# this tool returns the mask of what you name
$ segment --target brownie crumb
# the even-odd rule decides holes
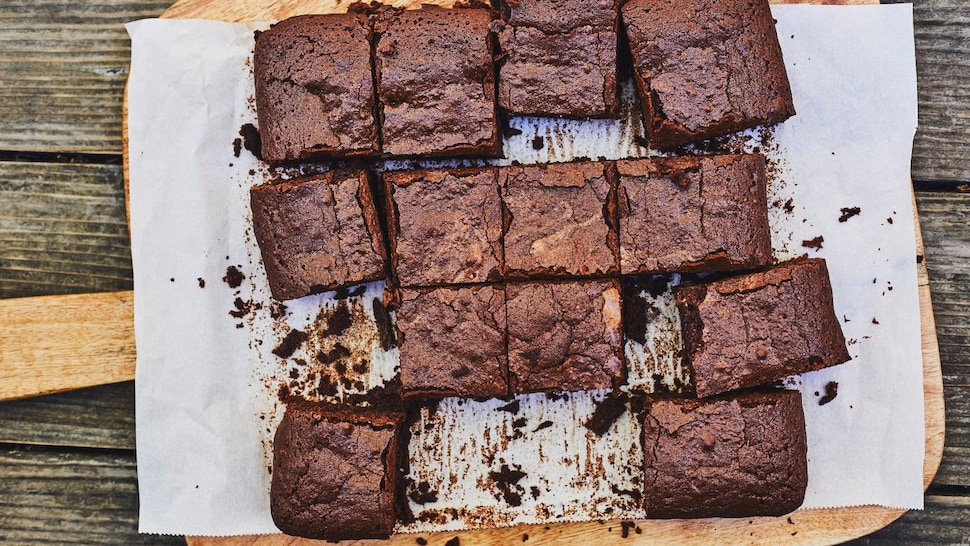
[[[258,159],[262,160],[261,147],[261,138],[258,130],[251,122],[240,126],[239,134],[243,140],[243,147],[254,155]],[[238,158],[238,153],[236,155]]]
[[[830,381],[824,386],[825,394],[818,401],[818,405],[822,406],[830,402],[835,399],[838,393],[838,383],[834,381]]]
[[[630,530],[636,526],[634,522],[630,521],[621,521],[621,538],[628,538]]]
[[[893,220],[892,217],[887,217],[886,221],[890,224],[893,224]]]
[[[344,286],[338,287],[334,293],[334,299],[341,300],[362,295],[366,290],[366,286],[362,285],[359,285],[351,289],[351,288]]]
[[[238,288],[246,276],[235,266],[230,266],[226,268],[226,273],[222,280],[231,288]]]
[[[235,309],[229,311],[229,315],[235,318],[241,318],[248,314],[251,310],[251,302],[245,301],[238,297],[236,297],[234,301],[234,305]]]
[[[341,344],[337,342],[330,351],[326,352],[321,351],[317,353],[316,360],[322,364],[328,364],[336,362],[340,359],[351,355],[351,351]]]
[[[874,317],[872,319],[872,324],[876,325],[880,324],[878,320]]]
[[[820,235],[812,239],[807,240],[803,240],[802,245],[804,247],[817,250],[821,250],[824,240],[823,236]]]
[[[233,153],[236,158],[240,157],[240,154],[242,146],[242,139],[237,137],[233,141],[232,146],[233,144]]]
[[[609,396],[597,404],[593,414],[584,426],[598,436],[602,436],[610,429],[613,424],[626,410],[626,406],[628,399],[627,394],[621,394],[617,396]]]
[[[634,489],[621,489],[615,485],[611,485],[611,490],[613,494],[621,496],[627,496],[639,502],[642,498],[642,492],[638,490]]]
[[[460,540],[458,536],[455,536],[447,541],[444,546],[459,546],[460,544]]]
[[[642,148],[649,148],[649,144],[648,139],[641,135],[633,135],[633,142],[638,146]]]
[[[522,492],[522,487],[517,486],[518,482],[527,475],[518,468],[510,468],[509,465],[503,464],[498,472],[492,471],[489,476],[500,490],[506,503],[511,506],[517,506],[521,505],[521,493],[513,490],[515,488]]]
[[[336,336],[341,334],[351,326],[352,320],[348,306],[342,300],[336,308],[333,313],[329,318],[327,323],[327,327],[323,332],[323,336]]]
[[[782,208],[787,214],[791,214],[794,210],[793,199],[789,198],[784,204]]]
[[[861,211],[861,207],[844,207],[840,209],[841,215],[838,220],[840,223],[844,223],[850,218],[859,215]]]
[[[499,411],[507,412],[513,414],[517,414],[520,409],[520,404],[519,400],[513,400],[513,401],[505,405],[498,408],[498,412]]]
[[[419,537],[415,539],[416,544],[420,546],[425,546],[429,543],[428,542],[425,538],[421,537]]]
[[[200,278],[197,278],[199,288],[205,288],[205,281],[203,278],[199,277]]]
[[[503,137],[509,138],[523,134],[520,129],[514,128],[508,125],[503,128]]]
[[[534,150],[542,150],[544,147],[544,138],[541,136],[537,136],[532,139],[531,143]]]
[[[524,533],[522,537],[522,542],[525,542],[529,540],[529,535],[526,533]]]
[[[432,490],[429,483],[425,481],[422,481],[417,484],[417,489],[409,492],[408,497],[417,504],[422,505],[429,503],[436,502],[438,499],[438,493],[436,490]]]
[[[533,499],[537,499],[540,495],[540,489],[536,486],[531,486],[530,488],[530,492],[533,498]]]
[[[553,422],[548,420],[546,420],[539,424],[534,430],[534,432],[553,426]]]
[[[291,329],[277,347],[272,350],[272,353],[280,358],[288,358],[308,339],[308,335],[304,332],[296,329]]]

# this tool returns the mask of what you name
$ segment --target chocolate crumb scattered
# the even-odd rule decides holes
[[[834,381],[830,381],[824,386],[825,391],[825,395],[821,397],[818,401],[818,405],[822,406],[830,402],[835,399],[838,393],[838,383]]]
[[[340,343],[336,343],[330,351],[325,352],[321,351],[317,353],[316,360],[322,364],[328,364],[336,362],[340,359],[351,355],[351,351]]]
[[[278,320],[285,316],[287,309],[285,305],[279,302],[274,301],[271,305],[270,310],[270,314],[271,318]]]
[[[197,278],[199,288],[205,289],[205,281],[203,278],[199,277],[200,278]]]
[[[277,347],[272,350],[272,353],[280,358],[288,358],[308,339],[308,335],[304,332],[296,329],[291,329]]]
[[[429,483],[425,481],[421,481],[417,485],[416,489],[412,490],[408,493],[408,497],[417,504],[422,505],[429,503],[436,502],[438,499],[438,493],[436,490],[432,490]]]
[[[872,324],[876,325],[880,324],[878,320],[874,317],[872,319]]]
[[[170,280],[170,282],[174,283],[175,282],[175,278],[173,277],[171,277]]]
[[[794,207],[792,198],[789,198],[784,204],[782,208],[785,212],[789,214],[793,213]]]
[[[840,223],[844,223],[850,218],[859,215],[861,211],[861,207],[843,207],[840,209],[841,215],[838,220]]]
[[[520,409],[520,404],[519,400],[513,400],[513,401],[496,409],[499,411],[507,412],[513,414],[517,414]]]
[[[533,150],[542,150],[544,147],[544,138],[541,136],[536,136],[531,142]]]
[[[633,142],[638,146],[644,148],[649,148],[649,144],[648,139],[641,135],[633,135]]]
[[[848,319],[846,315],[843,315],[843,319],[844,323],[852,322],[851,321],[851,319]]]
[[[521,494],[522,488],[516,484],[528,474],[521,471],[519,467],[511,468],[509,465],[503,464],[498,472],[492,471],[489,475],[492,480],[500,490],[506,503],[511,506],[517,506],[521,505]],[[513,490],[514,487],[518,491]]]
[[[626,410],[626,405],[629,398],[624,392],[616,396],[609,396],[597,404],[593,414],[584,426],[598,436],[602,436],[611,428],[613,424]]]
[[[338,300],[346,299],[349,297],[353,297],[361,295],[366,291],[366,286],[362,285],[358,285],[351,289],[349,287],[343,286],[339,287],[334,293],[334,298]]]
[[[382,349],[386,351],[395,346],[397,342],[395,330],[392,325],[390,315],[387,309],[379,297],[372,300],[373,313]]]
[[[503,135],[507,138],[513,137],[522,134],[521,130],[507,125],[503,129]]]
[[[222,280],[231,288],[238,288],[246,276],[235,266],[230,266],[226,268],[226,273]]]
[[[530,488],[530,492],[533,498],[533,499],[537,499],[540,495],[540,489],[536,486],[531,486]]]
[[[240,157],[240,154],[242,146],[242,139],[237,137],[233,142],[233,153],[236,158]]]
[[[887,217],[886,221],[890,224],[893,224],[893,220],[892,217]]]
[[[239,134],[243,139],[243,147],[254,155],[258,159],[262,160],[261,149],[261,138],[258,130],[251,122],[240,126]]]
[[[525,542],[529,540],[529,535],[526,533],[524,533],[522,537],[522,542]]]
[[[235,318],[241,318],[248,314],[251,310],[251,302],[245,301],[238,297],[234,298],[234,310],[230,310],[228,314]]]
[[[820,235],[812,239],[807,240],[803,240],[802,245],[804,247],[817,250],[821,250],[824,240],[823,236]]]
[[[789,518],[788,516],[787,521],[790,524],[794,524],[793,520],[792,520],[790,516]]]
[[[323,336],[336,336],[341,334],[351,326],[352,320],[348,306],[342,300],[327,321],[327,327],[323,332]]]
[[[623,496],[627,496],[639,502],[642,498],[642,492],[638,490],[634,489],[621,489],[615,485],[611,485],[611,490],[613,494]]]
[[[513,428],[522,428],[526,426],[527,424],[527,420],[525,417],[521,417],[513,420],[512,423]]]
[[[539,424],[534,430],[534,432],[553,426],[554,422],[547,420]]]
[[[460,546],[460,540],[458,536],[456,536],[451,539],[448,540],[445,544],[445,546]]]
[[[630,530],[635,527],[635,523],[631,521],[621,521],[621,538],[628,538]]]
[[[428,542],[425,538],[421,537],[416,537],[415,541],[418,546],[425,546],[429,543]]]

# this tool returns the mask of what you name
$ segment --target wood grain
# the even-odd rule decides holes
[[[125,206],[121,168],[117,165],[100,165],[0,162],[0,298],[131,289],[132,281],[129,234],[125,220]]]
[[[18,398],[128,380],[134,377],[135,354],[131,292],[108,293],[37,297],[0,300],[0,330],[4,335],[0,350],[0,400]]]
[[[81,448],[135,450],[134,381],[98,386],[56,394],[8,402],[0,406],[0,444],[51,446],[59,448]]]
[[[70,0],[4,0],[0,5],[0,80],[0,150],[18,150],[52,152],[121,153],[121,98],[130,60],[128,37],[123,25],[132,20],[159,15],[170,3],[163,0],[88,0],[81,2]]]
[[[40,451],[0,446],[0,497],[2,504],[0,515],[0,540],[6,544],[185,544],[181,537],[150,535],[138,535],[137,530],[137,485],[134,453]]]

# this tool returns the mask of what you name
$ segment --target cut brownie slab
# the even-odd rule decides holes
[[[377,128],[374,117],[375,96],[370,57],[370,25],[365,16],[357,14],[299,16],[282,21],[257,36],[254,57],[257,114],[261,138],[263,159],[272,163],[316,157],[341,158],[379,155]]]
[[[391,260],[400,286],[436,286],[448,284],[481,282],[500,277],[503,261],[501,242],[502,222],[501,201],[495,168],[475,169],[428,170],[385,173]]]
[[[579,163],[524,166],[498,169],[507,215],[504,243],[506,270],[510,276],[524,278],[540,276],[586,276],[618,272],[617,236],[614,221],[614,194],[603,163],[585,162]]]
[[[385,9],[380,12],[375,28],[378,38],[375,56],[378,95],[381,109],[383,151],[386,155],[401,156],[431,155],[478,156],[498,156],[501,146],[496,117],[494,85],[495,80],[490,31],[492,11],[482,9],[445,9],[427,6],[419,10],[405,11]]]
[[[825,261],[821,259],[804,259],[773,267],[768,271],[730,278],[704,285],[680,287],[674,291],[681,317],[687,360],[691,367],[698,398],[730,390],[773,382],[788,376],[839,364],[849,360],[844,337],[834,311],[831,285]]]
[[[309,404],[290,404],[275,434],[273,470],[270,495],[272,517],[278,528],[286,534],[317,539],[337,540],[365,538],[386,538],[392,533],[395,522],[395,491],[398,471],[399,431],[404,415],[399,413],[384,413],[371,410],[333,411]]]
[[[505,290],[500,286],[479,285],[470,287],[417,290],[401,290],[396,322],[400,351],[401,384],[404,397],[433,397],[454,396],[484,398],[507,395],[507,378]]]
[[[648,397],[644,427],[645,476],[644,501],[648,518],[682,518],[776,516],[794,511],[802,504],[807,485],[807,448],[805,425],[800,393],[793,391],[769,391],[747,393],[704,400]]]
[[[606,117],[615,115],[617,100],[616,72],[617,14],[613,0],[597,0],[589,2],[571,2],[560,0],[504,0],[505,25],[499,33],[499,42],[504,60],[499,73],[499,105],[515,114],[581,117]]]
[[[623,382],[620,286],[617,280],[508,284],[506,288],[509,336],[508,349],[511,387],[513,393],[590,390],[615,388]]]
[[[256,186],[250,190],[254,229],[273,297],[279,300],[287,300],[352,284],[386,278],[384,242],[366,173],[362,171],[333,171],[276,184]]]
[[[679,157],[648,160],[624,160],[616,163],[619,180],[618,200],[620,245],[620,269],[622,274],[753,269],[768,265],[771,260],[771,244],[767,212],[765,158],[760,155],[725,155],[701,157]]]
[[[663,0],[631,0],[622,6],[622,17],[631,51],[650,147],[663,149],[764,124],[780,122],[795,114],[790,87],[778,39],[767,0],[686,0],[675,2]]]

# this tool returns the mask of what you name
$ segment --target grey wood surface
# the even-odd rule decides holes
[[[118,0],[2,0],[0,8],[0,297],[11,297],[123,289],[132,287],[120,167],[120,103],[129,54],[124,22],[161,13],[170,2]],[[926,497],[927,510],[907,512],[900,520],[859,543],[970,543],[970,218],[970,194],[958,191],[970,181],[970,3],[965,0],[928,0],[915,4],[920,126],[914,147],[913,174],[917,188],[943,190],[917,192],[942,359],[947,415],[947,439],[940,470]],[[18,544],[61,543],[155,544],[180,542],[180,538],[138,535],[134,431],[134,398],[132,382],[0,404],[0,541]]]

